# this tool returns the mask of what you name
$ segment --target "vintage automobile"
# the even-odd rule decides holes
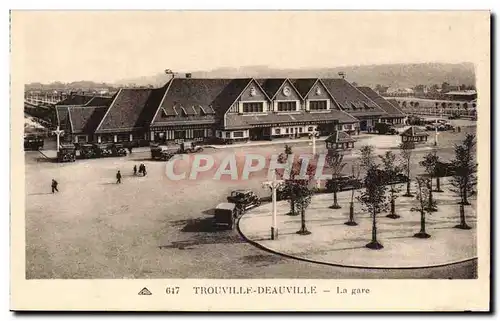
[[[336,177],[338,192],[345,191],[361,188],[361,181],[352,176],[341,176],[337,178]],[[332,192],[333,192],[335,184],[335,183],[334,179],[329,179],[326,183],[326,187],[327,191]]]
[[[227,229],[233,229],[235,222],[239,215],[239,210],[236,205],[237,204],[231,203],[219,203],[215,209],[214,214],[214,224],[216,228],[223,227]]]
[[[249,190],[236,190],[231,192],[230,196],[227,197],[227,202],[236,204],[236,206],[242,213],[247,210],[253,207],[259,206],[261,203],[260,199],[253,191]]]
[[[36,135],[26,135],[24,138],[24,150],[37,150],[42,149],[44,145],[44,141],[43,137]]]
[[[163,146],[159,145],[161,146],[151,146],[151,158],[154,160],[168,161],[169,160],[175,155],[175,151],[171,149],[170,150],[167,146]]]
[[[60,162],[74,162],[76,159],[76,147],[73,145],[61,145],[57,154],[57,161]]]
[[[394,135],[398,134],[398,132],[391,124],[383,123],[380,122],[375,124],[375,130],[378,134],[387,135]]]
[[[408,181],[408,176],[404,175],[405,174],[400,173],[393,177],[389,177],[384,170],[379,170],[381,169],[377,170],[382,180],[382,182],[384,185],[388,185],[404,183]]]
[[[81,158],[87,159],[91,158],[112,157],[126,156],[127,152],[125,148],[122,144],[117,144],[113,143],[111,144],[84,144],[78,145],[79,153]]]
[[[108,146],[108,148],[111,152],[111,156],[118,157],[125,156],[128,154],[124,145],[120,143],[116,143]]]
[[[181,142],[180,145],[178,152],[179,154],[190,153],[202,152],[203,150],[204,149],[200,146],[197,146],[195,142]]]

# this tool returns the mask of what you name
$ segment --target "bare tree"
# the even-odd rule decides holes
[[[470,229],[471,227],[466,224],[465,215],[465,205],[470,205],[468,197],[476,192],[475,187],[477,183],[477,164],[475,158],[475,145],[476,147],[475,135],[471,134],[467,134],[461,145],[455,145],[455,158],[452,162],[452,166],[454,173],[450,184],[454,187],[453,191],[457,193],[460,197],[460,224],[454,227],[462,229]]]
[[[332,169],[332,179],[333,195],[334,203],[329,207],[332,209],[339,209],[342,207],[338,204],[337,193],[339,190],[339,179],[346,164],[343,160],[344,156],[340,153],[338,151],[334,151],[333,154],[327,156],[327,162],[328,166]]]
[[[419,238],[428,238],[432,237],[426,232],[426,214],[429,214],[433,211],[430,211],[429,197],[428,195],[431,191],[430,186],[431,188],[431,179],[427,177],[416,177],[416,187],[417,189],[416,198],[418,206],[410,210],[413,211],[418,211],[420,214],[420,231],[413,236]]]
[[[295,202],[297,209],[300,213],[301,217],[301,227],[297,234],[303,235],[307,235],[312,233],[306,228],[306,220],[305,211],[310,204],[313,192],[307,184],[295,183],[292,189],[292,192]]]
[[[374,151],[374,147],[370,145],[365,145],[360,148],[360,154],[361,152],[360,161],[360,168],[366,171],[370,168],[373,163],[374,165],[374,156],[375,158]]]
[[[377,232],[376,219],[378,214],[387,208],[386,191],[386,187],[383,183],[383,178],[377,165],[371,164],[367,171],[364,181],[364,190],[357,199],[362,205],[364,210],[368,211],[372,216],[372,241],[365,246],[375,250],[383,248],[382,244],[377,241]]]

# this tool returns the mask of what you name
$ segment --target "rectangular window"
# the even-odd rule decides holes
[[[226,138],[230,138],[230,132],[226,132],[225,135]]]
[[[275,130],[275,134],[278,135],[282,134],[281,133],[281,132],[280,128],[276,128]]]
[[[296,111],[296,102],[292,101],[286,102],[278,102],[278,111],[281,112],[292,111]]]
[[[289,128],[286,128],[286,134],[290,133],[289,132]]]
[[[263,103],[261,102],[255,102],[251,103],[243,103],[243,112],[246,113],[262,113],[263,111]]]
[[[243,138],[244,136],[244,132],[242,131],[236,131],[238,132],[233,132],[233,137],[236,138]]]
[[[308,131],[311,132],[312,132],[314,128],[312,127],[308,127]]]
[[[184,130],[177,130],[175,131],[174,132],[174,139],[184,139],[186,138],[186,134]]]
[[[122,134],[117,134],[117,141],[120,142],[124,142],[129,141],[130,137],[128,133],[124,134],[125,133],[120,133]]]
[[[303,129],[301,126],[299,129],[299,133],[302,133]]]
[[[323,101],[310,101],[310,110],[327,110],[327,101],[325,100],[321,100]]]
[[[193,132],[194,138],[202,138],[206,135],[203,134],[205,134],[205,130],[203,129],[195,129]]]

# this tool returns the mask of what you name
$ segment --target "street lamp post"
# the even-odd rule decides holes
[[[278,238],[277,216],[277,204],[276,206],[277,198],[277,190],[281,185],[284,182],[281,180],[276,180],[275,174],[272,181],[268,181],[263,183],[263,187],[270,187],[272,191],[272,217],[271,236],[271,240],[274,240]]]
[[[437,146],[438,144],[438,116],[438,108],[436,108],[435,117],[436,115],[435,124],[435,137],[434,146]],[[439,109],[440,113],[439,114],[439,118],[443,117],[442,116],[442,109]]]
[[[64,133],[64,131],[59,129],[61,128],[58,126],[57,125],[57,129],[51,132],[54,133],[56,135],[57,139],[57,144],[56,149],[57,147],[57,152],[59,152],[60,144],[60,135]]]
[[[312,152],[314,159],[316,156],[316,136],[318,132],[316,129],[316,127],[313,127],[313,131],[311,132],[312,138]],[[316,186],[319,190],[320,186],[320,182],[319,177],[316,181]]]

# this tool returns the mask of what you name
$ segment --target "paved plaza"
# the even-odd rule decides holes
[[[311,235],[300,235],[296,233],[301,227],[301,215],[289,216],[290,206],[286,200],[277,203],[277,218],[279,235],[277,240],[270,240],[270,225],[272,221],[272,204],[266,204],[249,211],[240,219],[239,228],[242,234],[253,243],[272,252],[307,261],[353,267],[386,268],[417,268],[443,265],[465,261],[475,258],[477,254],[475,200],[471,206],[466,206],[466,222],[474,228],[470,230],[461,230],[453,227],[459,222],[457,198],[449,189],[449,184],[442,187],[445,192],[434,194],[438,204],[438,211],[429,215],[426,219],[426,229],[431,238],[421,239],[412,236],[420,230],[420,214],[409,210],[417,204],[415,198],[400,197],[397,201],[396,209],[401,218],[393,220],[384,216],[388,213],[381,213],[377,219],[378,240],[383,244],[384,248],[380,250],[370,250],[364,246],[370,241],[372,222],[371,215],[361,210],[359,204],[355,202],[355,221],[360,225],[348,226],[344,224],[348,220],[349,210],[350,192],[339,192],[339,203],[342,209],[329,209],[332,202],[332,194],[315,195],[311,204],[306,211],[306,224]]]

